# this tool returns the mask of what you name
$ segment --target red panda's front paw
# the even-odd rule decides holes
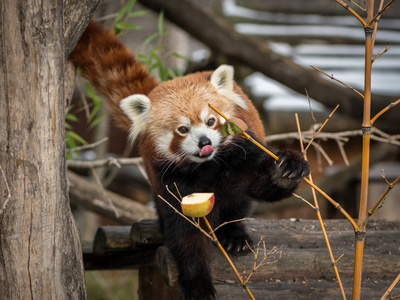
[[[304,177],[310,175],[310,167],[308,162],[302,158],[300,154],[290,151],[283,151],[279,156],[279,160],[277,164],[281,174],[281,177],[288,179],[295,180],[299,180]]]
[[[236,256],[247,255],[245,254],[249,253],[254,246],[254,244],[251,238],[246,234],[242,236],[240,236],[236,234],[223,234],[225,235],[221,236],[219,240],[224,249],[229,253]]]

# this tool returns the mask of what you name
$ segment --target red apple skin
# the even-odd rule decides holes
[[[182,213],[187,216],[192,217],[203,217],[207,215],[212,211],[215,201],[215,197],[213,193],[212,193],[211,197],[206,201],[199,203],[192,203],[194,204],[188,203],[182,203],[181,208],[182,206]]]

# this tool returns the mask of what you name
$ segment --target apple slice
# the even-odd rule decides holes
[[[214,205],[215,198],[213,193],[194,193],[183,197],[181,205],[182,213],[187,216],[194,217],[202,217],[208,215],[211,211]]]

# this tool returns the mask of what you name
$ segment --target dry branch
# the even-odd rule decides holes
[[[141,220],[155,217],[155,212],[151,210],[144,205],[106,190],[103,192],[107,195],[105,197],[102,190],[95,184],[89,182],[81,176],[69,171],[68,176],[70,187],[69,194],[71,203],[75,205],[95,212],[110,219],[114,220],[123,224],[132,224]],[[113,203],[115,211],[110,205],[108,199],[110,199]],[[119,216],[120,217],[116,217],[115,210],[117,211]]]

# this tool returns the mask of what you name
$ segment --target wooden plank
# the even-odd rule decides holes
[[[319,224],[316,220],[245,220],[250,236],[257,242],[261,237],[266,243],[267,252],[276,245],[278,251],[282,251],[282,257],[276,262],[263,266],[253,274],[248,284],[256,299],[340,299],[340,293]],[[87,249],[84,255],[86,269],[105,269],[138,268],[142,280],[141,287],[142,300],[153,295],[152,286],[157,285],[160,289],[158,299],[177,299],[177,270],[168,249],[164,246],[158,247],[161,237],[155,220],[146,220],[131,227],[127,226],[117,227],[112,226],[100,228],[96,238],[102,240],[95,242],[96,250]],[[368,224],[364,258],[363,295],[369,299],[380,297],[400,271],[400,259],[399,242],[400,222],[370,221]],[[345,254],[337,263],[346,292],[351,293],[354,249],[354,233],[347,220],[327,220],[325,225],[336,260],[341,254]],[[236,279],[228,264],[219,251],[213,246],[213,258],[211,263],[212,273],[218,294],[218,299],[246,299],[246,295],[238,284]],[[231,257],[244,279],[252,270],[254,257],[250,254],[243,257]],[[278,254],[274,254],[268,261],[272,262],[278,258]],[[154,271],[153,261],[160,271]],[[165,285],[159,282],[160,277],[164,279]]]

